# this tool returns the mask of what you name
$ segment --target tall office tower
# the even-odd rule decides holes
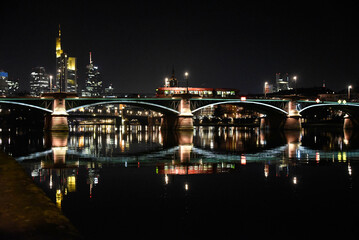
[[[75,57],[68,57],[67,62],[67,77],[66,86],[65,88],[67,92],[77,93],[77,82],[76,59]]]
[[[61,47],[61,31],[59,27],[59,33],[57,38],[56,39],[56,76],[55,83],[52,87],[53,91],[56,92],[60,91],[61,92],[77,92],[77,79],[76,62],[76,58],[72,57],[68,57],[66,53],[64,53]]]
[[[87,75],[85,84],[85,88],[82,92],[82,96],[89,96],[93,97],[100,96],[102,93],[102,82],[100,73],[98,69],[98,67],[93,64],[91,52],[89,54],[90,60],[89,65],[86,66],[87,70],[86,75]]]
[[[47,75],[44,67],[35,67],[37,68],[33,68],[33,70],[30,75],[30,94],[33,96],[40,96],[42,93],[49,92],[50,88],[50,78],[48,74]]]
[[[59,33],[57,38],[56,39],[56,71],[55,80],[53,85],[52,88],[54,92],[63,91],[64,89],[64,84],[66,76],[66,72],[67,58],[66,54],[63,51],[61,47],[61,31],[59,26]]]
[[[279,92],[277,91],[288,90],[289,88],[289,77],[288,73],[284,74],[284,76],[283,77],[281,73],[276,73],[276,91]]]

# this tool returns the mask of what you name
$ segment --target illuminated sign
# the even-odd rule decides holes
[[[8,77],[8,73],[6,72],[0,72],[0,77]]]

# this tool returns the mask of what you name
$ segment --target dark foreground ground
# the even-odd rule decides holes
[[[25,173],[23,169],[12,157],[0,152],[0,239],[80,239],[82,238],[78,232],[69,221],[39,187],[34,184],[29,176]]]

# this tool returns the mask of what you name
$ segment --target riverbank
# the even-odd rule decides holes
[[[56,206],[45,194],[40,188],[35,185],[16,160],[0,151],[0,239],[81,239],[81,236],[71,223],[61,212]]]

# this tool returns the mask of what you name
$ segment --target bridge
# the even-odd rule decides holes
[[[55,131],[65,131],[69,130],[67,118],[70,112],[73,112],[79,109],[93,106],[115,104],[123,104],[142,107],[142,108],[156,111],[163,114],[161,124],[161,128],[168,129],[189,130],[193,129],[193,114],[207,107],[228,104],[245,107],[261,113],[261,128],[275,128],[293,130],[301,128],[301,119],[303,115],[308,114],[319,109],[325,109],[330,108],[343,111],[346,115],[344,122],[344,128],[352,128],[359,125],[359,103],[349,102],[339,102],[317,101],[299,100],[294,98],[276,99],[217,98],[205,98],[183,94],[175,97],[158,98],[89,98],[79,97],[75,94],[67,93],[48,93],[40,97],[4,98],[0,98],[0,104],[18,105],[27,108],[32,108],[40,110],[45,113],[45,129]]]

